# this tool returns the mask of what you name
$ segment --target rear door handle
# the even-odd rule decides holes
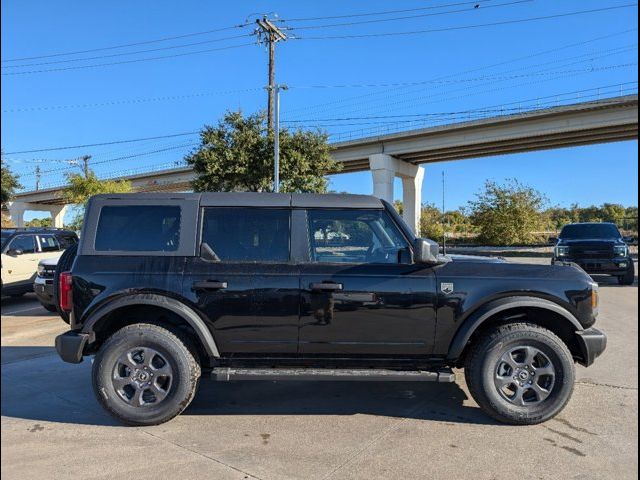
[[[227,282],[213,281],[203,281],[199,282],[193,282],[193,290],[222,290],[227,288],[228,286]]]
[[[343,290],[343,283],[336,283],[332,282],[330,283],[311,283],[309,288],[313,291],[339,291]]]

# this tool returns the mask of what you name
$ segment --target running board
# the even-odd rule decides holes
[[[347,369],[293,368],[245,368],[217,367],[212,370],[211,375],[212,379],[217,381],[254,380],[275,381],[279,380],[288,381],[392,381],[415,382],[431,382],[450,383],[455,381],[455,374],[449,368],[436,371],[403,371],[379,369]]]

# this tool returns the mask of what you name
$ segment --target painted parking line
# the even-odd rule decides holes
[[[2,313],[3,316],[12,315],[20,313],[22,313],[35,310],[40,310],[44,307],[38,306],[36,307],[32,307],[25,309],[18,310],[7,312],[3,310]]]

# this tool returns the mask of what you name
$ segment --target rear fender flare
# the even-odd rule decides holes
[[[563,307],[555,303],[545,299],[535,297],[520,296],[516,297],[508,297],[495,300],[488,303],[480,307],[466,319],[456,333],[449,347],[447,359],[452,360],[458,359],[472,335],[485,321],[499,313],[510,309],[532,307],[543,309],[559,314],[563,317],[571,324],[575,331],[582,331],[583,327],[573,314]]]
[[[176,299],[158,294],[148,294],[133,294],[124,296],[112,301],[96,310],[85,320],[82,332],[90,334],[90,339],[94,339],[94,330],[97,324],[108,314],[120,308],[128,306],[149,305],[163,308],[176,314],[180,317],[193,328],[202,344],[203,348],[210,357],[219,358],[220,354],[214,339],[210,331],[203,320],[193,309]]]

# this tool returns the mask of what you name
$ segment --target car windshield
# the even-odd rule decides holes
[[[0,248],[4,248],[5,245],[7,241],[10,236],[10,234],[2,232],[1,236],[0,247]]]
[[[584,224],[566,225],[562,230],[560,234],[560,238],[565,239],[577,239],[600,238],[618,238],[621,236],[616,226],[612,224],[603,223],[601,224]]]

